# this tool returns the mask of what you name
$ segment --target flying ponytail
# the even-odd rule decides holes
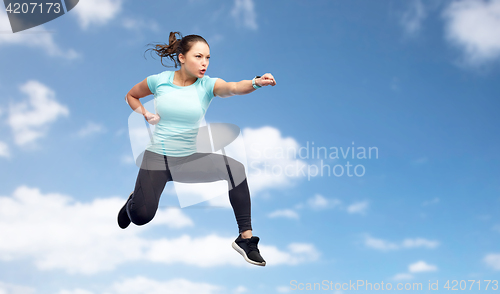
[[[183,54],[187,53],[195,42],[205,42],[208,46],[208,42],[202,37],[198,35],[190,35],[183,37],[180,32],[170,32],[169,39],[169,44],[160,44],[154,45],[154,48],[150,48],[146,50],[146,52],[150,50],[155,51],[157,55],[161,57],[161,62],[163,66],[169,67],[163,63],[163,58],[170,58],[174,63],[176,69],[181,64],[178,58],[179,54]],[[180,40],[175,36],[179,34]],[[151,43],[147,45],[152,45]]]

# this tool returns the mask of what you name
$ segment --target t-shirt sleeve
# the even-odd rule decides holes
[[[204,86],[207,93],[209,102],[214,98],[214,94],[213,91],[215,83],[218,78],[210,78],[209,76],[205,76],[205,79]]]
[[[156,89],[159,83],[160,75],[161,74],[154,74],[156,75],[151,75],[147,77],[147,83],[150,90],[153,94],[156,94]]]

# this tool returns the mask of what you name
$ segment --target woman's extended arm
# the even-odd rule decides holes
[[[139,99],[152,94],[147,84],[147,79],[144,80],[135,85],[126,95],[126,100],[129,105],[134,111],[143,115],[149,123],[154,124],[158,123],[159,119],[160,119],[158,115],[151,113],[147,111],[139,100]]]
[[[220,96],[218,97],[225,98],[230,97],[236,95],[244,95],[255,91],[251,80],[243,80],[239,82],[226,82],[219,78],[215,83],[213,92],[215,96]],[[269,72],[254,81],[257,86],[269,86],[267,85],[275,86],[276,82],[274,78]]]

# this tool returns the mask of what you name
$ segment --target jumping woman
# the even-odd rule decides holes
[[[212,99],[216,96],[223,98],[248,94],[263,86],[276,86],[275,78],[269,73],[255,77],[251,80],[244,80],[237,82],[226,82],[219,78],[211,78],[205,74],[209,64],[210,50],[208,43],[203,37],[196,35],[183,36],[178,32],[171,32],[168,45],[157,45],[149,49],[159,54],[163,66],[163,58],[170,58],[180,69],[176,71],[165,71],[148,77],[133,87],[126,95],[126,101],[133,110],[143,115],[147,122],[156,126],[152,135],[151,142],[146,148],[138,174],[134,190],[118,214],[118,224],[123,230],[132,222],[137,225],[144,225],[152,220],[157,211],[161,194],[167,182],[174,181],[189,183],[212,182],[225,179],[228,183],[229,197],[236,219],[239,230],[239,235],[232,244],[233,248],[242,255],[247,262],[265,267],[266,262],[262,257],[258,248],[259,237],[252,236],[250,195],[244,165],[232,158],[221,154],[197,152],[196,142],[198,129]],[[149,112],[144,108],[139,99],[154,94],[155,114]]]

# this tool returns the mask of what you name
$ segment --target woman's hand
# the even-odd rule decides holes
[[[275,86],[276,84],[276,82],[274,78],[271,73],[267,73],[256,79],[255,81],[256,85],[261,86],[269,86],[267,85]]]
[[[153,114],[147,111],[144,114],[145,119],[151,124],[154,125],[158,123],[160,119],[160,116],[157,114]]]

